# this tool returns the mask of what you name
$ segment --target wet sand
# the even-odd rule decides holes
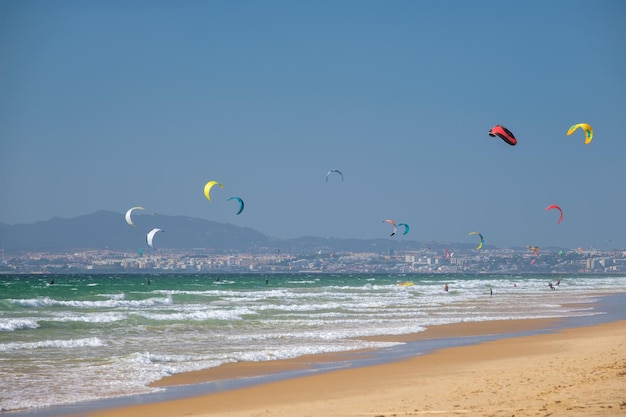
[[[294,359],[257,362],[243,362],[226,364],[219,367],[203,370],[172,375],[152,384],[153,387],[162,387],[202,383],[207,382],[269,375],[289,371],[311,369],[318,364],[344,361],[367,356],[370,351],[367,350],[349,352],[306,355]],[[511,320],[457,323],[434,326],[429,327],[425,331],[411,334],[363,337],[358,339],[363,340],[382,342],[399,342],[406,343],[425,340],[453,338],[469,336],[492,335],[532,331],[538,331],[554,327],[563,319],[527,319],[525,320]]]
[[[325,372],[185,399],[114,408],[88,414],[94,416],[144,416],[149,417],[206,416],[220,417],[269,416],[294,417],[317,416],[366,416],[377,417],[437,415],[484,416],[626,416],[626,320],[605,324],[567,329],[551,333],[500,339],[475,345],[440,349],[432,353],[383,364]],[[177,375],[166,378],[154,385],[195,384],[201,382],[251,376],[311,367],[312,362],[344,360],[350,354],[333,354],[299,358],[294,360],[231,364],[210,370]],[[516,320],[510,321],[459,324],[433,327],[422,333],[402,337],[401,341],[469,335],[498,334],[552,328],[558,320]],[[386,336],[385,341],[400,339]]]

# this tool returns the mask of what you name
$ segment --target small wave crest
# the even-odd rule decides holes
[[[27,329],[35,329],[39,326],[36,320],[27,318],[11,318],[5,319],[0,320],[0,331],[11,331]]]
[[[0,344],[0,352],[5,352],[15,350],[21,350],[23,349],[28,350],[52,348],[72,349],[73,348],[98,347],[105,346],[105,342],[99,338],[95,337],[76,339],[62,340],[45,340],[37,342],[15,342],[3,344]]]
[[[92,301],[68,300],[58,300],[48,297],[43,297],[32,299],[12,299],[11,302],[22,307],[41,308],[56,306],[61,306],[77,308],[105,308],[128,307],[148,307],[158,305],[168,305],[173,303],[171,295],[164,298],[151,298],[140,300],[126,300],[122,298]]]
[[[241,309],[227,310],[203,310],[161,313],[151,312],[140,312],[139,315],[148,319],[158,321],[196,321],[219,320],[241,320],[243,315],[249,315],[256,314],[254,311],[247,308],[239,308]]]

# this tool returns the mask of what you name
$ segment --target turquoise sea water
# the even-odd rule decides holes
[[[213,367],[235,361],[264,361],[297,357],[305,354],[385,347],[393,344],[362,341],[362,336],[419,332],[432,325],[461,322],[531,318],[588,316],[602,313],[589,306],[599,295],[626,290],[626,276],[564,275],[555,290],[548,288],[560,277],[549,275],[412,275],[253,275],[215,275],[161,274],[150,275],[0,275],[0,408],[8,411],[151,392],[149,383],[171,374]],[[397,285],[410,280],[413,285]]]

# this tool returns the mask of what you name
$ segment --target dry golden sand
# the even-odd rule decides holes
[[[328,416],[345,417],[454,416],[569,416],[626,416],[626,320],[607,324],[565,330],[555,333],[498,340],[477,345],[442,349],[433,353],[387,364],[328,372],[188,399],[111,409],[91,414],[100,417],[112,416],[155,417],[202,416],[223,417],[311,417]],[[467,334],[501,333],[503,324],[516,329],[550,327],[552,321],[522,321],[459,325],[430,331],[430,337],[444,337],[447,331],[458,334],[464,329]],[[170,383],[195,382],[225,377],[220,373],[206,374],[191,373],[182,375]],[[303,359],[296,361],[276,361],[276,369],[308,366]],[[236,375],[234,365],[227,374]]]

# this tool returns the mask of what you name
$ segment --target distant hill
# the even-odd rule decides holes
[[[171,216],[156,214],[145,214],[135,213],[132,218],[138,227],[131,227],[124,221],[124,214],[110,211],[99,211],[94,213],[67,219],[55,218],[37,223],[12,225],[0,224],[0,241],[6,250],[58,250],[107,248],[114,250],[135,250],[139,247],[147,247],[145,238],[148,231],[155,227],[162,229],[163,233],[156,236],[154,242],[155,246],[170,249],[183,248],[220,248],[224,250],[237,250],[268,245],[272,239],[252,229],[183,216]]]
[[[137,227],[131,227],[124,220],[124,214],[105,210],[90,214],[67,219],[56,217],[49,220],[34,223],[10,225],[0,223],[0,247],[6,251],[63,251],[85,249],[136,250],[147,245],[145,239],[146,233],[154,227],[162,228],[163,232],[156,235],[154,243],[157,248],[170,249],[191,249],[198,248],[209,249],[217,253],[240,252],[253,252],[266,253],[274,251],[284,251],[290,253],[334,252],[358,252],[363,251],[387,253],[392,250],[417,250],[427,248],[435,250],[446,248],[453,249],[469,249],[472,245],[409,241],[405,239],[344,239],[313,237],[303,237],[295,239],[280,239],[267,236],[253,229],[184,216],[171,216],[159,214],[143,214],[136,212],[132,215]]]

